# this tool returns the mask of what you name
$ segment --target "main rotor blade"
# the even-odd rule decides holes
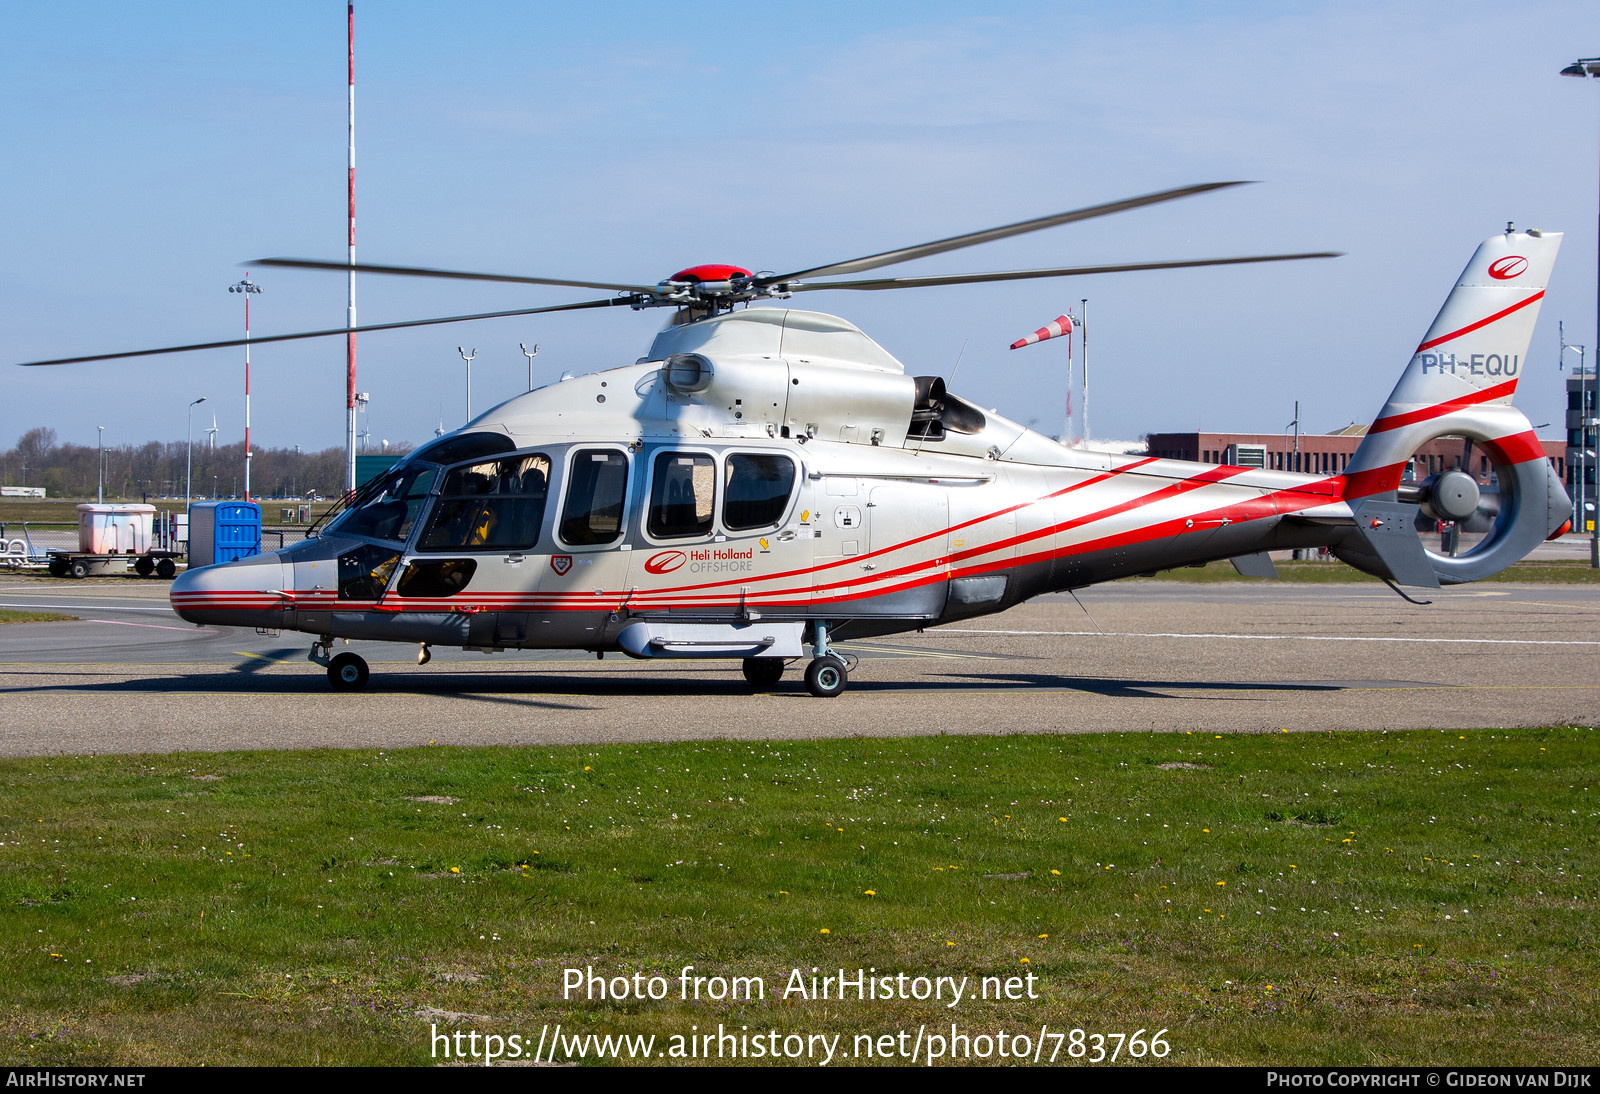
[[[829,289],[880,290],[1074,276],[1133,271],[1235,265],[1270,262],[1341,257],[1343,252],[1315,252],[1307,253],[1120,264],[935,276],[888,278],[850,281],[801,283],[790,286],[790,291],[813,291]]]
[[[1224,181],[1188,186],[1098,205],[985,230],[778,276],[764,275],[755,281],[761,286],[810,277],[855,273],[1065,224],[1089,219],[1220,189],[1249,184],[1245,181]]]
[[[278,257],[258,259],[241,265],[340,272],[353,272],[403,276],[482,281],[599,289],[623,292],[648,293],[656,291],[657,287],[579,280],[545,278],[460,271],[432,268],[368,264],[352,264],[336,261]]]
[[[23,368],[99,361],[252,345],[443,324],[545,313],[629,305],[633,302],[626,297],[544,307],[365,325],[316,331],[256,337],[133,351],[74,357],[20,363]]]

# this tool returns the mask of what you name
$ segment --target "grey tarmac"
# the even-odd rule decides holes
[[[908,734],[1127,731],[1257,732],[1594,725],[1600,718],[1600,586],[1478,584],[1434,592],[1426,608],[1407,604],[1381,585],[1347,584],[1122,582],[1080,592],[1082,608],[1069,597],[1047,596],[998,615],[914,634],[846,644],[861,659],[842,698],[818,701],[805,693],[797,663],[771,694],[752,694],[732,662],[642,662],[578,653],[474,653],[439,649],[429,666],[415,666],[413,647],[351,643],[372,665],[371,684],[361,693],[332,693],[321,668],[305,660],[311,636],[192,627],[166,608],[166,582],[113,578],[73,581],[0,577],[0,607],[70,612],[79,622],[0,625],[0,755],[443,745],[604,743],[715,738],[803,738]]]

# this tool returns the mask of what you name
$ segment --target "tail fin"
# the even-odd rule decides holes
[[[1344,495],[1353,506],[1365,499],[1394,501],[1409,457],[1422,445],[1443,435],[1463,436],[1484,446],[1495,466],[1503,498],[1494,531],[1474,550],[1458,558],[1428,554],[1436,574],[1446,583],[1476,580],[1518,560],[1570,518],[1571,505],[1527,419],[1510,404],[1523,368],[1537,315],[1561,240],[1560,233],[1506,231],[1480,244],[1346,470]]]

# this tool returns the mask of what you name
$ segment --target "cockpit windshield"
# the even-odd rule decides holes
[[[408,539],[430,491],[438,471],[433,465],[409,462],[389,473],[380,486],[356,507],[341,516],[328,530],[347,534],[403,543]]]

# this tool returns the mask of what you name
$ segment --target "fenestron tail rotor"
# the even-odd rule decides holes
[[[866,291],[984,283],[1150,270],[1236,265],[1338,257],[1339,252],[1315,252],[1059,267],[1023,270],[830,281],[809,280],[858,273],[1063,225],[1242,185],[1241,181],[1222,181],[1175,188],[782,274],[753,274],[741,267],[728,265],[691,266],[655,284],[475,272],[434,268],[279,257],[255,260],[251,266],[608,290],[617,294],[611,298],[558,305],[364,325],[27,362],[27,366],[70,364],[271,343],[548,313],[626,306],[632,308],[681,307],[690,320],[761,299],[781,299],[799,291],[843,290]]]

